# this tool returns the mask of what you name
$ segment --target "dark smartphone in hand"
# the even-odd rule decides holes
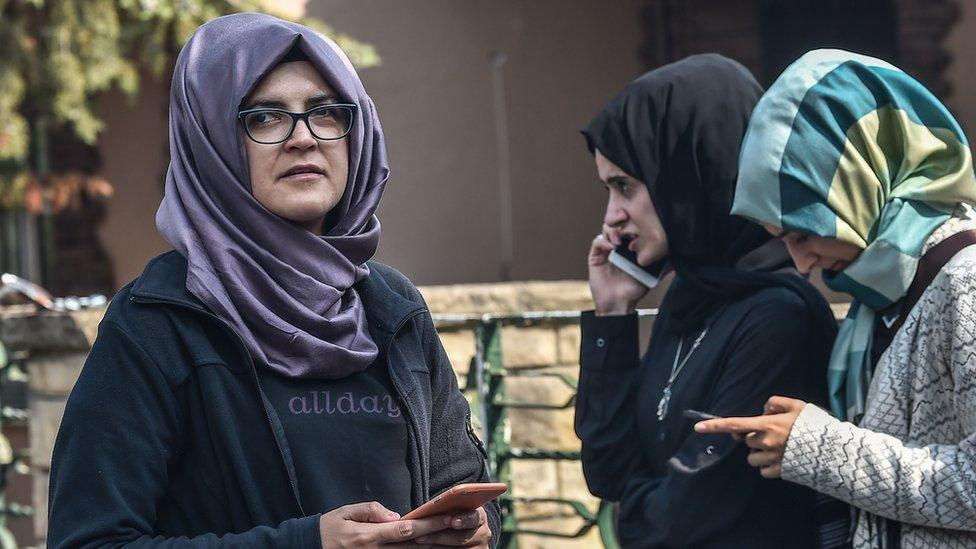
[[[615,266],[651,290],[658,285],[663,277],[667,272],[669,264],[666,257],[656,261],[646,267],[640,266],[637,261],[636,253],[632,251],[628,248],[628,241],[614,248],[607,259]]]
[[[716,419],[722,419],[722,416],[719,416],[696,410],[690,409],[685,409],[681,414],[687,418],[692,419],[698,421],[702,421]]]

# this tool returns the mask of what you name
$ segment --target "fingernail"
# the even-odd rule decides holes
[[[697,432],[704,432],[705,430],[704,424],[703,426],[702,423],[696,423],[694,426],[694,430]]]
[[[453,522],[453,527],[456,528],[460,528],[462,525],[462,521],[460,518],[456,518]]]

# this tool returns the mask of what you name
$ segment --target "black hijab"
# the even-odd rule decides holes
[[[591,154],[596,149],[627,173],[646,184],[668,239],[669,261],[678,274],[661,308],[672,331],[680,335],[701,329],[714,312],[733,300],[767,287],[778,286],[793,290],[808,304],[808,309],[832,340],[836,325],[820,293],[794,273],[772,272],[791,265],[784,248],[760,226],[730,214],[738,168],[740,147],[752,110],[764,91],[743,65],[715,53],[693,56],[648,72],[633,81],[582,130]],[[765,265],[760,269],[744,267],[743,263],[755,263],[756,256],[765,256]]]

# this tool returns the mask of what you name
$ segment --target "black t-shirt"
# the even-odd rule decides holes
[[[390,510],[403,514],[411,509],[411,476],[407,465],[408,437],[407,425],[388,372],[380,362],[363,371],[339,380],[314,380],[286,378],[264,369],[259,369],[260,383],[282,425],[295,468],[300,498],[307,513],[323,513],[351,503],[378,501]]]

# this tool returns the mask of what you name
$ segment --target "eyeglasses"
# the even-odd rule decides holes
[[[314,137],[320,140],[336,140],[344,137],[351,131],[357,108],[355,104],[338,103],[319,106],[302,113],[294,113],[282,109],[268,108],[256,108],[240,111],[238,115],[249,138],[258,144],[275,144],[284,142],[290,138],[299,120],[304,121]]]

